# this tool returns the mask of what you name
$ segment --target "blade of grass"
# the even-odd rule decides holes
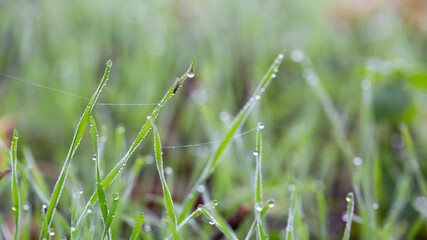
[[[212,174],[221,158],[230,144],[232,138],[240,129],[245,122],[247,118],[252,111],[254,107],[261,95],[269,84],[273,78],[275,78],[279,67],[282,61],[284,56],[283,54],[279,54],[278,56],[271,65],[251,97],[237,115],[225,135],[223,140],[220,145],[212,156],[207,163],[201,174],[188,195],[186,201],[183,205],[183,209],[178,218],[178,224],[182,222],[186,217],[191,210],[198,195],[197,191],[197,187],[201,184]]]
[[[163,193],[164,195],[164,202],[165,204],[168,217],[172,224],[168,224],[170,227],[171,232],[174,234],[174,239],[179,239],[179,237],[176,233],[177,222],[172,198],[166,182],[163,166],[163,162],[160,137],[156,126],[153,123],[154,139],[154,148],[156,159],[156,164],[158,173],[161,181]]]
[[[289,212],[288,215],[288,221],[286,229],[286,240],[290,240],[294,239],[294,215],[295,197],[295,187],[296,186],[293,185],[289,186],[290,194]]]
[[[263,207],[260,213],[260,219],[262,220],[270,208],[274,207],[275,203],[273,199],[269,199]],[[245,240],[249,240],[252,235],[255,228],[257,228],[257,223],[258,225],[257,219],[255,219],[252,224],[245,238]]]
[[[118,201],[119,199],[119,195],[118,193],[114,193],[113,196],[113,200],[111,208],[109,212],[108,218],[106,224],[105,223],[105,228],[101,238],[102,239],[107,235],[113,221],[115,217],[115,213],[117,206]]]
[[[210,222],[211,222],[218,227],[217,228],[221,230],[228,239],[232,239],[235,240],[239,239],[237,237],[231,228],[225,220],[211,208],[205,205],[204,206],[200,206],[198,207],[201,212],[207,217]]]
[[[427,197],[427,185],[418,163],[418,160],[414,145],[413,140],[409,131],[408,127],[404,124],[402,123],[399,127],[402,133],[406,147],[407,150],[409,155],[413,170],[415,174],[416,179],[421,189],[422,194]]]
[[[345,240],[349,240],[350,236],[351,229],[351,225],[353,220],[354,208],[354,196],[352,192],[351,192],[347,194],[346,200],[348,204],[347,204],[346,225],[344,234],[342,239]]]
[[[107,222],[108,214],[108,208],[107,201],[105,195],[104,189],[102,185],[102,181],[100,171],[100,164],[99,160],[100,156],[99,145],[99,137],[98,132],[94,118],[90,115],[90,130],[92,142],[93,146],[94,154],[93,158],[95,159],[96,167],[96,183],[98,198],[104,224],[104,227]]]
[[[47,228],[49,228],[55,211],[61,195],[62,189],[64,188],[65,182],[70,165],[75,152],[82,138],[88,122],[89,121],[89,117],[96,102],[100,94],[108,79],[108,78],[112,64],[111,60],[106,61],[106,67],[104,75],[97,89],[91,98],[79,122],[75,132],[71,146],[69,150],[61,171],[60,175],[56,183],[49,202],[46,214],[46,218]]]
[[[180,88],[187,78],[187,76],[194,77],[194,71],[195,57],[190,66],[186,72],[182,75],[178,82],[177,82],[168,90],[166,94],[155,109],[153,110],[151,114],[147,116],[147,119],[145,123],[142,127],[134,141],[129,149],[123,158],[119,161],[102,182],[104,189],[110,186],[110,185],[119,174],[126,163],[143,140],[151,128],[153,123],[160,113],[161,110],[167,101],[174,95],[176,91]],[[97,201],[98,197],[95,191],[85,206],[85,207],[77,222],[76,229],[79,230],[81,226],[83,221],[87,214],[87,210]]]
[[[326,203],[324,195],[322,192],[320,192],[316,194],[317,206],[318,206],[319,222],[320,229],[319,230],[320,236],[322,240],[326,240],[327,238],[327,231],[326,233],[327,225],[327,216]]]
[[[136,223],[134,228],[133,229],[130,239],[130,240],[134,240],[138,239],[140,232],[140,230],[143,224],[144,218],[144,213],[142,213],[139,217]]]
[[[11,174],[12,179],[11,183],[12,197],[12,210],[14,213],[15,222],[15,226],[14,239],[17,240],[19,235],[19,225],[21,208],[20,205],[20,196],[18,187],[17,172],[17,152],[18,134],[16,130],[16,128],[14,131],[11,149],[11,154],[12,172],[12,176]]]

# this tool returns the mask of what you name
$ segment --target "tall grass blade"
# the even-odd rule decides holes
[[[266,87],[268,86],[272,79],[276,77],[276,74],[284,56],[283,54],[279,54],[278,56],[271,65],[251,97],[250,98],[234,119],[233,123],[230,126],[224,137],[223,141],[209,160],[206,165],[198,179],[194,185],[187,198],[182,211],[179,216],[178,220],[178,224],[183,221],[191,210],[197,197],[197,187],[201,184],[212,174],[221,158],[226,150],[230,144],[232,138],[240,129],[245,122],[247,118],[260,98],[261,94],[265,91]]]
[[[113,200],[109,213],[108,218],[106,222],[104,231],[102,235],[102,239],[107,235],[110,228],[112,224],[114,219],[115,219],[115,213],[117,208],[117,204],[119,199],[119,195],[118,193],[114,193],[113,196]]]
[[[47,228],[49,228],[55,211],[61,195],[62,189],[64,188],[65,182],[70,165],[75,152],[82,138],[87,125],[89,120],[90,115],[95,104],[100,94],[108,79],[108,78],[112,64],[111,60],[106,61],[106,67],[104,75],[97,89],[91,98],[78,124],[71,146],[69,150],[61,171],[60,175],[56,183],[49,202],[46,214],[46,218]]]
[[[130,239],[131,240],[137,240],[139,236],[141,227],[142,227],[144,219],[144,213],[142,213],[139,217],[136,223],[134,228],[133,229]]]
[[[172,199],[165,177],[163,166],[163,162],[160,137],[156,126],[153,123],[154,139],[154,148],[156,159],[156,164],[158,173],[161,181],[163,193],[164,193],[164,200],[168,217],[171,222],[169,225],[171,229],[170,229],[173,234],[174,232],[174,239],[179,239],[178,235],[176,233],[177,221]]]
[[[17,152],[18,134],[16,130],[16,128],[14,131],[12,143],[11,148],[11,153],[12,173],[11,175],[12,179],[11,183],[12,197],[12,210],[14,213],[15,222],[15,226],[14,239],[17,240],[19,235],[19,226],[21,210],[20,203],[20,197],[18,185],[17,174]]]
[[[289,187],[290,193],[290,200],[289,207],[288,220],[286,230],[286,240],[290,240],[294,239],[294,214],[295,198],[295,194],[294,187],[292,184],[292,187]]]
[[[94,150],[94,155],[93,157],[95,161],[96,165],[96,182],[98,198],[104,224],[104,227],[107,222],[108,214],[108,208],[107,201],[105,195],[104,189],[102,185],[102,178],[101,180],[99,157],[100,159],[99,142],[99,137],[96,125],[94,118],[90,115],[90,130],[92,142]]]
[[[182,85],[190,74],[191,77],[194,76],[193,70],[194,71],[195,58],[194,58],[189,68],[181,77],[167,92],[156,108],[155,107],[151,114],[147,116],[147,119],[145,123],[142,127],[134,141],[129,149],[123,158],[119,161],[102,182],[104,189],[110,186],[110,185],[118,175],[121,171],[123,167],[143,140],[151,128],[153,123],[160,113],[161,110],[165,104],[175,93]],[[98,197],[95,191],[89,200],[86,205],[77,223],[76,229],[79,230],[81,226],[83,221],[87,214],[87,210],[97,201]]]
[[[427,197],[427,184],[419,166],[418,162],[418,158],[415,149],[413,141],[410,133],[408,128],[403,122],[400,126],[400,130],[402,133],[406,147],[407,150],[410,158],[410,163],[412,164],[412,168],[414,168],[410,170],[414,171],[417,182],[419,185],[421,189],[423,195]]]
[[[352,220],[353,220],[354,206],[354,196],[352,192],[351,192],[347,194],[346,200],[348,204],[347,204],[346,225],[344,234],[342,239],[345,240],[349,240],[350,236]]]

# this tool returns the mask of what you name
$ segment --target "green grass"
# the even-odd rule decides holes
[[[380,4],[372,9],[359,8],[357,1],[229,1],[221,0],[208,2],[159,0],[155,2],[78,0],[74,1],[7,1],[0,3],[0,173],[6,173],[0,180],[0,239],[28,239],[44,237],[48,239],[249,239],[426,239],[427,149],[426,106],[427,81],[426,34],[422,26],[415,23],[425,12],[408,1],[404,5]],[[106,59],[112,59],[114,67],[108,66],[102,79]],[[19,146],[14,136],[14,128],[19,132]],[[345,202],[348,193],[353,193],[352,201]],[[259,128],[260,121],[266,124],[264,130]],[[197,65],[191,60],[197,55]]]

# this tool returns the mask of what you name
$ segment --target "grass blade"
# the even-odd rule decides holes
[[[109,213],[107,221],[105,225],[105,228],[101,239],[102,239],[107,235],[110,228],[115,217],[116,207],[117,209],[117,204],[119,199],[119,195],[118,193],[114,193],[113,196],[113,202],[110,210]]]
[[[132,236],[131,234],[130,240],[134,240],[138,239],[140,232],[140,230],[143,224],[144,218],[144,213],[142,213],[139,217],[136,223],[134,229],[133,227]]]
[[[260,213],[260,219],[262,220],[270,208],[274,207],[275,203],[273,199],[269,199],[263,207]],[[252,235],[255,228],[257,228],[258,223],[257,219],[255,219],[252,224],[245,238],[245,240],[249,240]]]
[[[290,194],[289,212],[288,215],[288,221],[286,229],[286,240],[290,240],[294,239],[294,216],[295,194],[295,188],[294,184],[289,186]]]
[[[255,183],[255,204],[261,204],[262,194],[262,133],[261,133],[264,126],[261,122],[260,124],[259,122],[257,130],[256,145],[256,149],[254,153],[254,154],[256,158]]]
[[[90,115],[90,132],[94,150],[94,154],[93,158],[95,159],[96,165],[96,180],[97,192],[99,200],[99,203],[103,219],[104,225],[107,223],[108,213],[108,207],[105,195],[104,189],[102,185],[102,181],[100,171],[100,166],[99,159],[100,155],[99,148],[99,137],[96,125],[94,118]]]
[[[348,240],[350,237],[351,226],[353,217],[354,209],[354,196],[352,192],[351,192],[347,194],[346,201],[348,202],[347,206],[347,210],[346,221],[347,221],[344,234],[342,239],[344,240]]]
[[[237,240],[238,239],[237,237],[231,228],[225,220],[218,214],[213,210],[207,206],[206,205],[204,206],[199,206],[199,210],[207,217],[210,222],[214,224],[223,232],[225,236],[229,239]]]
[[[266,73],[249,100],[240,111],[229,128],[227,132],[224,137],[224,139],[219,146],[216,151],[210,159],[190,192],[184,205],[183,210],[179,216],[178,220],[178,224],[183,221],[191,210],[197,197],[197,187],[205,181],[213,172],[216,166],[220,160],[226,150],[230,144],[232,138],[238,131],[242,126],[253,109],[255,105],[267,86],[268,86],[272,79],[276,77],[276,74],[284,56],[283,54],[279,54]]]
[[[151,128],[153,123],[160,113],[161,110],[165,104],[175,93],[182,85],[187,78],[187,76],[194,76],[193,70],[194,71],[195,58],[194,58],[189,68],[173,86],[168,90],[166,94],[163,98],[158,105],[147,118],[146,122],[145,122],[131,146],[125,155],[116,165],[110,172],[102,182],[104,189],[110,186],[110,185],[118,175],[123,167],[143,140]],[[79,218],[77,222],[76,229],[79,230],[81,226],[83,221],[87,214],[87,210],[97,201],[98,197],[95,191],[87,203],[83,212]]]
[[[405,124],[401,124],[400,126],[400,130],[402,133],[406,147],[407,150],[409,155],[412,166],[413,169],[410,169],[414,171],[416,180],[419,185],[424,196],[427,196],[427,185],[423,175],[420,169],[420,167],[418,163],[418,160],[413,141],[410,133],[408,128]]]
[[[179,239],[178,234],[177,236],[176,231],[177,223],[176,216],[171,195],[167,185],[164,173],[163,164],[162,152],[161,147],[161,143],[158,131],[156,126],[154,125],[153,124],[154,138],[154,147],[156,159],[156,164],[158,173],[161,181],[165,204],[168,217],[172,224],[168,224],[170,227],[171,232],[174,234],[174,239]]]
[[[86,127],[89,120],[90,115],[94,106],[100,94],[108,79],[108,78],[112,64],[111,60],[106,62],[106,67],[104,75],[97,89],[91,98],[79,122],[70,148],[64,163],[59,177],[56,183],[50,199],[46,214],[46,218],[47,228],[49,228],[55,211],[61,195],[62,189],[64,188],[65,182],[70,165],[75,152],[83,136]]]
[[[14,213],[15,222],[15,226],[14,239],[17,240],[19,235],[19,231],[20,211],[20,196],[18,187],[17,172],[17,152],[18,134],[16,130],[16,128],[14,131],[11,149],[11,153],[12,173],[12,179],[11,183],[12,195],[12,210]]]

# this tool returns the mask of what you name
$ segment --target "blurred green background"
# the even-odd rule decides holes
[[[427,4],[421,0],[377,1],[336,0],[262,1],[249,0],[187,1],[162,0],[152,1],[91,1],[0,1],[0,73],[89,98],[102,78],[106,60],[113,60],[112,74],[98,101],[106,103],[157,103],[178,76],[185,72],[192,59],[196,57],[196,76],[188,80],[161,113],[157,123],[164,146],[191,144],[221,139],[232,119],[247,100],[278,53],[284,50],[285,58],[277,77],[271,83],[245,125],[243,131],[256,127],[257,122],[265,122],[263,160],[264,198],[275,198],[276,203],[267,216],[265,223],[273,240],[283,235],[287,221],[289,198],[288,184],[296,184],[299,190],[299,225],[302,229],[299,238],[319,239],[321,235],[316,197],[320,193],[324,194],[327,205],[327,224],[324,228],[329,239],[340,239],[344,228],[342,216],[346,208],[345,197],[347,192],[354,191],[350,171],[358,171],[349,167],[333,133],[331,124],[318,98],[302,77],[303,68],[297,61],[303,52],[311,61],[344,124],[345,131],[356,156],[368,161],[363,155],[362,81],[369,78],[372,91],[372,103],[375,119],[370,130],[372,154],[367,156],[376,160],[374,199],[375,225],[380,230],[393,208],[398,192],[397,186],[406,166],[411,164],[398,125],[403,122],[407,124],[414,139],[421,173],[427,174],[426,154],[427,138],[427,66]],[[12,128],[17,128],[20,136],[19,157],[25,147],[30,149],[51,190],[69,147],[76,126],[88,100],[48,90],[0,75],[0,127],[2,139],[9,144]],[[237,139],[208,183],[211,198],[219,201],[218,211],[226,218],[233,216],[246,204],[253,205],[252,168],[256,134],[250,133]],[[110,170],[122,155],[120,132],[124,131],[124,150],[132,142],[153,106],[96,106],[93,114],[106,141],[103,168]],[[165,167],[172,168],[171,187],[175,201],[181,204],[201,168],[215,148],[213,144],[204,147],[165,149]],[[403,239],[419,220],[422,227],[414,235],[419,239],[427,238],[424,216],[427,211],[426,202],[421,209],[413,206],[416,200],[426,200],[414,179],[402,192],[403,206],[391,231],[394,239]],[[147,164],[140,173],[129,203],[137,211],[152,211],[152,216],[161,216],[162,205],[151,203],[151,196],[162,194],[154,164]],[[69,179],[71,188],[80,186],[88,196],[95,188],[91,143],[86,135],[73,161],[72,167],[75,178]],[[151,132],[136,153],[149,163],[153,152]],[[9,184],[1,188],[0,202],[4,218],[8,218]],[[237,234],[244,237],[254,216],[251,209],[240,221]],[[363,223],[354,222],[352,232],[352,239],[363,239]],[[202,239],[214,235],[215,228],[205,223]],[[31,203],[37,210],[42,202],[32,199]],[[2,158],[1,169],[7,167],[7,160]],[[60,208],[68,217],[66,207],[60,204]],[[129,231],[129,226],[121,226],[122,231]],[[154,234],[158,230],[153,223],[151,227]],[[128,209],[127,214],[134,217],[135,213]]]

